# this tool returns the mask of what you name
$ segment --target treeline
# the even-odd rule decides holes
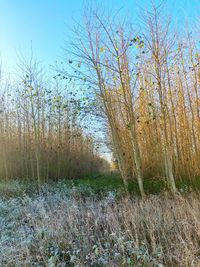
[[[73,178],[83,177],[90,174],[99,172],[108,168],[108,164],[98,155],[94,141],[91,136],[85,136],[80,126],[82,111],[80,101],[76,94],[76,88],[69,84],[63,84],[55,77],[51,81],[47,82],[44,77],[43,72],[36,61],[31,60],[29,64],[23,61],[20,65],[17,81],[11,84],[2,75],[1,80],[0,115],[0,179],[11,179],[18,178],[36,181],[40,187],[42,181],[55,180],[62,178],[68,179]]]
[[[153,5],[151,11],[143,11],[143,21],[140,28],[134,29],[124,17],[120,23],[120,15],[114,18],[110,15],[101,15],[101,12],[91,11],[84,17],[84,25],[75,27],[74,33],[75,37],[71,45],[71,54],[70,63],[74,72],[65,72],[75,79],[85,81],[89,88],[93,88],[97,98],[102,103],[102,108],[107,118],[114,157],[125,183],[131,178],[136,178],[142,195],[144,195],[143,182],[146,177],[152,177],[165,180],[172,193],[176,192],[176,180],[181,179],[192,179],[200,175],[200,58],[199,45],[191,33],[181,36],[172,30],[171,22],[167,18],[162,6],[157,7]]]

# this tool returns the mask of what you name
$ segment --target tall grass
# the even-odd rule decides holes
[[[116,198],[115,194],[111,191],[100,200],[91,195],[83,199],[76,188],[65,186],[56,186],[43,188],[43,194],[30,197],[24,196],[0,201],[0,225],[1,229],[0,244],[0,266],[108,266],[181,266],[200,266],[200,223],[200,194],[192,193],[184,197],[180,195],[173,199],[166,194],[158,195],[151,195],[144,199],[128,196]]]

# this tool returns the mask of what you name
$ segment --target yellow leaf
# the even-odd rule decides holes
[[[105,48],[103,47],[102,48],[101,46],[100,51],[102,54],[105,50]]]

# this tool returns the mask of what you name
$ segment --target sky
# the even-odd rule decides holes
[[[151,0],[87,0],[87,2],[82,0],[0,0],[0,56],[1,60],[9,69],[13,69],[18,60],[18,55],[22,53],[26,57],[30,56],[31,47],[32,47],[35,57],[47,66],[51,65],[63,55],[63,48],[65,44],[69,39],[71,34],[70,29],[74,24],[74,20],[81,21],[83,13],[83,6],[89,3],[95,4],[98,1],[104,8],[112,11],[121,9],[122,10],[121,14],[127,14],[134,19],[132,21],[139,19],[137,18],[139,8],[149,8]],[[184,29],[184,23],[185,18],[189,18],[191,25],[200,12],[200,0],[167,0],[167,8],[179,26],[182,32]]]

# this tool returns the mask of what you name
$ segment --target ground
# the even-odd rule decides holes
[[[38,193],[34,184],[23,183],[16,180],[12,182],[1,182],[0,187],[1,196],[0,201],[0,266],[11,267],[18,266],[22,267],[41,266],[53,267],[58,266],[81,266],[85,267],[90,266],[153,266],[157,267],[168,266],[200,266],[200,197],[198,192],[187,192],[179,194],[175,198],[171,196],[157,184],[154,185],[154,194],[150,194],[143,200],[138,195],[135,183],[130,183],[128,192],[124,191],[123,183],[119,177],[111,176],[98,177],[94,176],[89,178],[73,181],[61,181],[42,186],[40,193]],[[189,191],[188,186],[182,186],[182,191]]]

